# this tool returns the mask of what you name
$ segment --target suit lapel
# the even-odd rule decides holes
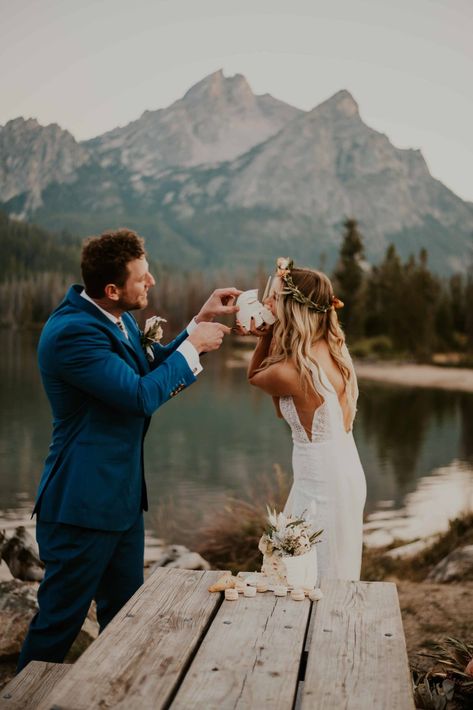
[[[65,300],[70,302],[78,309],[85,311],[105,325],[117,340],[133,355],[134,360],[138,363],[139,369],[142,374],[148,373],[150,369],[149,364],[141,346],[138,326],[133,316],[127,313],[123,313],[123,318],[129,337],[128,339],[117,325],[113,322],[92,303],[80,295],[83,289],[82,285],[74,285],[70,287]]]
[[[129,313],[124,313],[123,318],[130,340],[129,345],[132,344],[133,350],[137,356],[145,372],[150,372],[150,366],[141,344],[140,333],[139,327],[134,316]]]

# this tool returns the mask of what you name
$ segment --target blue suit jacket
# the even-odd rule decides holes
[[[65,298],[48,319],[42,332],[38,348],[39,365],[42,379],[53,413],[53,428],[52,441],[40,483],[34,512],[44,521],[58,522],[102,530],[125,530],[134,523],[141,509],[148,509],[143,462],[143,443],[152,413],[179,391],[196,380],[182,353],[174,351],[188,335],[186,330],[166,346],[154,345],[155,361],[150,365],[141,347],[139,329],[133,316],[127,313],[122,314],[130,339],[91,303],[81,296],[82,286],[75,285],[70,288]]]

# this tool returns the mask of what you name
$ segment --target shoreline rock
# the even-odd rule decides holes
[[[440,561],[429,573],[426,578],[427,582],[446,583],[460,581],[469,581],[473,580],[473,545],[467,545],[454,550]]]
[[[37,610],[36,596],[37,588],[36,584],[14,579],[8,582],[0,582],[0,659],[14,658],[18,655],[30,622]]]
[[[4,531],[0,531],[0,556],[9,568],[11,573],[14,578],[24,581],[30,581],[39,582],[43,579],[44,573],[44,566],[40,559],[37,544],[35,540],[25,528],[24,526],[20,526],[15,529],[13,536],[8,537]]]

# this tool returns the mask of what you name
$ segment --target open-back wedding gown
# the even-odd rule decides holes
[[[284,510],[286,514],[301,515],[305,510],[305,517],[311,521],[315,528],[324,530],[316,547],[317,551],[319,585],[322,578],[353,580],[360,579],[363,510],[366,497],[366,481],[352,432],[345,432],[342,409],[337,394],[322,368],[313,366],[312,371],[315,389],[323,399],[323,404],[315,410],[312,425],[312,434],[310,440],[300,421],[292,396],[280,397],[279,401],[281,413],[291,428],[293,440],[293,467],[294,481]]]

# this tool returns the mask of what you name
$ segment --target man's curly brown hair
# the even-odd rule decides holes
[[[86,292],[91,298],[102,298],[104,294],[104,289],[107,284],[114,284],[119,287],[123,287],[129,274],[127,266],[128,263],[145,255],[144,240],[135,232],[125,228],[114,231],[103,232],[100,236],[89,237],[84,243],[81,256],[81,270]]]

